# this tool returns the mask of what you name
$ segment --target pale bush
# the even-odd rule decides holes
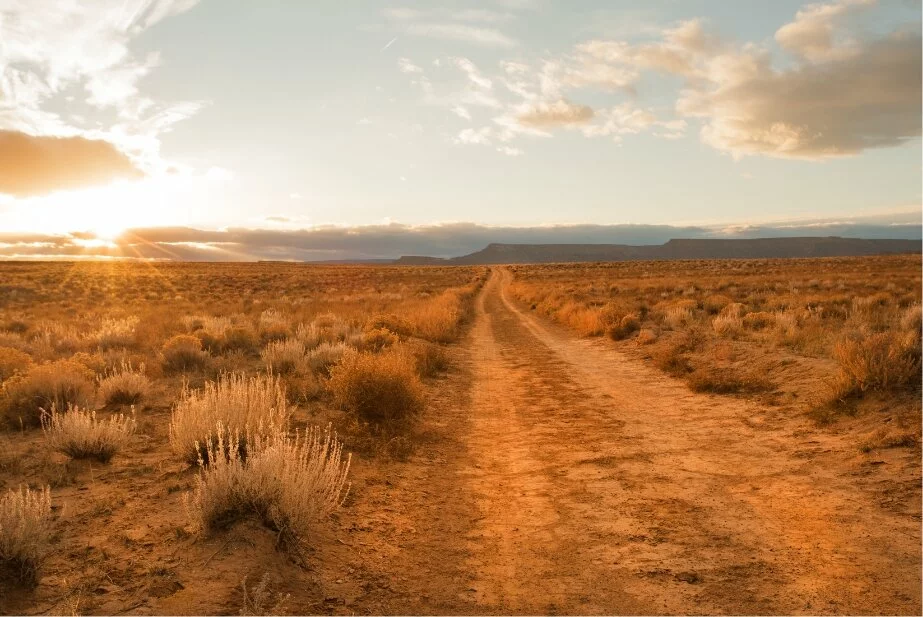
[[[773,313],[762,311],[757,311],[745,314],[742,319],[743,327],[750,330],[761,330],[774,324],[776,320]]]
[[[290,595],[279,592],[274,592],[270,587],[271,579],[270,574],[266,572],[255,587],[248,589],[246,577],[242,582],[241,586],[242,594],[242,604],[239,614],[245,616],[280,615],[285,614]]]
[[[319,373],[328,371],[330,367],[340,361],[344,354],[349,348],[345,343],[339,342],[334,343],[324,342],[309,352],[307,358],[308,365],[313,372]]]
[[[746,308],[744,304],[736,302],[731,302],[721,309],[719,315],[724,316],[731,316],[741,318],[745,312]]]
[[[25,373],[15,375],[4,382],[0,394],[0,408],[9,423],[19,422],[25,425],[40,425],[41,410],[55,406],[62,409],[70,405],[87,405],[94,399],[92,380],[96,377],[93,372],[80,363],[69,360],[59,360],[54,362],[33,366]]]
[[[413,358],[406,354],[396,352],[376,354],[351,350],[343,356],[341,363],[333,366],[327,386],[334,397],[335,404],[358,415],[361,419],[381,425],[405,422],[421,411],[423,406],[422,385],[416,373]]]
[[[151,388],[151,382],[144,373],[145,367],[142,363],[135,372],[130,363],[123,362],[119,368],[110,371],[103,377],[99,379],[98,396],[107,404],[136,404],[149,395]]]
[[[169,439],[174,452],[190,463],[195,463],[203,453],[200,444],[206,444],[218,424],[222,425],[226,431],[262,437],[285,429],[290,414],[284,388],[278,376],[264,375],[249,377],[242,374],[226,374],[220,376],[217,382],[206,382],[204,388],[195,390],[184,389],[179,400],[174,407],[169,430]]]
[[[127,417],[122,414],[114,415],[104,420],[97,419],[96,412],[81,410],[77,406],[72,406],[62,413],[53,408],[42,416],[42,426],[47,442],[51,448],[76,459],[92,458],[102,462],[108,462],[112,456],[126,445],[130,436],[134,433],[136,424],[133,414]]]
[[[213,438],[207,441],[207,454],[199,458],[200,469],[195,488],[186,498],[186,509],[196,531],[206,531],[229,524],[240,515],[254,515],[283,539],[297,544],[305,539],[314,523],[333,512],[341,505],[349,490],[346,480],[350,464],[350,457],[342,458],[342,445],[329,428],[322,433],[316,428],[310,428],[306,434],[293,437],[281,433],[245,436],[246,450],[242,446],[240,433],[227,431],[220,424]]]
[[[221,316],[197,315],[186,316],[181,320],[188,332],[192,333],[198,331],[202,332],[213,338],[222,338],[233,325],[232,318]]]
[[[200,369],[207,363],[209,356],[207,352],[203,350],[201,341],[193,335],[176,335],[165,342],[161,351],[163,368],[168,371],[174,371],[179,372]]]
[[[294,337],[281,340],[270,341],[261,353],[261,358],[266,367],[272,372],[287,374],[303,372],[307,364],[305,345]]]
[[[86,345],[86,336],[80,333],[77,329],[70,325],[57,322],[45,322],[39,327],[38,331],[31,341],[33,346],[42,347],[58,353],[73,353]]]
[[[273,309],[266,309],[260,315],[258,324],[260,335],[264,340],[270,340],[283,339],[289,335],[290,327],[290,322],[287,316]]]
[[[375,328],[377,329],[367,330],[362,334],[361,347],[364,350],[379,352],[398,343],[399,337],[394,333],[385,328]]]
[[[107,318],[103,320],[100,326],[93,336],[98,346],[103,349],[107,349],[115,347],[130,347],[134,345],[135,341],[135,330],[140,320],[137,316],[130,316],[125,318]]]
[[[684,306],[674,306],[667,309],[666,313],[664,315],[664,323],[671,329],[676,330],[688,325],[691,320],[692,316],[691,310]]]
[[[47,548],[52,529],[50,488],[46,486],[42,489],[36,490],[25,488],[10,490],[0,500],[0,563],[23,582],[36,582],[38,570],[47,554]]]
[[[314,322],[307,324],[301,323],[296,327],[295,338],[303,344],[307,350],[313,349],[325,340],[332,340],[324,330]]]

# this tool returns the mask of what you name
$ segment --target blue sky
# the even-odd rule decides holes
[[[254,2],[247,0],[122,0],[61,4],[0,0],[1,131],[28,136],[41,152],[53,147],[62,161],[87,161],[80,149],[91,140],[102,140],[114,150],[92,170],[112,168],[112,175],[47,181],[55,173],[16,169],[17,184],[6,187],[0,168],[0,229],[60,233],[89,230],[104,238],[130,227],[190,226],[207,230],[234,227],[280,229],[393,224],[428,226],[454,222],[521,227],[578,224],[725,225],[836,218],[918,216],[921,202],[920,112],[920,2],[896,0],[762,1],[554,2],[550,0],[495,0],[476,2]]]

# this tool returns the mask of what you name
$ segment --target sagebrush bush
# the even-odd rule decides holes
[[[721,336],[733,337],[741,332],[743,328],[743,321],[741,317],[732,313],[723,313],[716,316],[712,321],[712,327],[715,333]]]
[[[409,354],[412,358],[416,372],[421,377],[432,377],[448,368],[449,363],[445,348],[441,345],[420,339],[410,339],[409,341],[399,344],[399,352]]]
[[[339,342],[334,343],[324,342],[319,345],[308,353],[307,360],[310,369],[315,373],[327,373],[332,366],[341,360],[344,354],[349,348],[345,343]]]
[[[709,392],[721,394],[742,393],[753,393],[771,390],[776,386],[764,376],[754,371],[743,371],[739,369],[710,365],[697,368],[687,376],[687,381],[691,390],[699,392]]]
[[[870,391],[891,392],[914,386],[919,387],[921,376],[921,363],[920,342],[915,333],[911,336],[901,332],[888,332],[867,334],[855,332],[839,341],[835,346],[833,355],[839,366],[840,371],[833,385],[835,399],[841,400],[858,396]]]
[[[109,461],[116,453],[126,445],[136,426],[134,415],[128,416],[121,414],[113,415],[106,419],[98,419],[95,411],[82,410],[75,406],[69,406],[66,412],[58,412],[55,407],[42,415],[42,426],[47,442],[51,448],[76,459],[84,459],[91,458],[104,463]]]
[[[327,385],[334,398],[335,404],[356,414],[363,420],[380,425],[399,424],[411,418],[421,411],[423,406],[422,385],[416,373],[413,360],[409,355],[397,352],[378,354],[349,350],[343,357],[340,363],[332,367]]]
[[[251,377],[241,374],[223,374],[214,382],[208,381],[202,389],[191,390],[184,388],[179,401],[175,404],[169,428],[169,439],[174,452],[193,465],[206,451],[205,446],[220,424],[225,432],[256,436],[264,436],[285,430],[290,413],[284,388],[278,376],[272,375],[262,375]]]
[[[0,384],[14,375],[26,372],[32,365],[32,358],[27,354],[17,349],[6,347],[0,347]]]
[[[261,358],[265,366],[272,372],[283,374],[289,374],[303,372],[307,366],[306,350],[304,344],[296,338],[285,338],[287,339],[269,341],[261,353]]]
[[[923,311],[920,304],[914,304],[906,309],[902,315],[901,314],[900,326],[903,330],[918,333],[921,331],[921,327],[923,327]]]
[[[640,330],[635,340],[638,345],[648,345],[652,344],[657,341],[658,337],[656,332],[653,329],[645,328]]]
[[[406,319],[397,315],[391,314],[379,314],[371,317],[366,323],[364,327],[364,331],[370,331],[383,329],[393,333],[400,337],[407,337],[412,336],[414,326]]]
[[[679,330],[690,323],[692,316],[692,312],[688,307],[682,306],[675,306],[668,308],[664,315],[663,321],[665,325],[674,330]]]
[[[106,404],[136,404],[149,395],[152,386],[149,378],[144,374],[145,366],[141,363],[136,372],[130,363],[123,362],[119,368],[111,370],[103,377],[99,378],[98,395]]]
[[[366,330],[362,335],[362,341],[361,346],[363,350],[379,352],[398,343],[399,339],[398,335],[385,328],[374,328],[376,329]]]
[[[6,571],[23,583],[36,583],[39,569],[46,555],[52,528],[50,487],[37,490],[26,488],[10,490],[0,499],[0,563]]]
[[[62,409],[70,405],[87,405],[94,399],[94,391],[91,379],[95,377],[94,373],[81,364],[70,360],[59,360],[52,362],[33,366],[24,373],[15,375],[4,382],[0,394],[0,409],[8,424],[20,422],[25,425],[34,426],[39,425],[41,420],[41,410],[55,406]]]
[[[759,311],[746,313],[742,319],[742,324],[745,329],[754,330],[761,330],[774,324],[776,320],[775,316],[772,312]]]
[[[640,329],[641,323],[639,318],[636,314],[630,313],[621,317],[617,324],[610,325],[606,331],[607,336],[614,340],[622,340],[629,337],[632,334]]]
[[[208,361],[209,357],[208,353],[202,349],[202,342],[195,336],[179,334],[171,338],[164,343],[161,351],[163,368],[168,371],[181,372],[202,369]]]
[[[313,427],[305,434],[291,437],[283,433],[243,436],[239,433],[224,431],[220,426],[213,439],[207,441],[207,452],[199,458],[199,473],[194,490],[186,496],[186,510],[196,531],[207,531],[226,526],[242,516],[254,515],[284,540],[297,543],[304,540],[315,522],[333,512],[341,505],[349,490],[346,480],[350,464],[350,457],[342,458],[342,445],[329,428],[322,433]],[[246,441],[246,448],[242,447],[241,440]],[[246,450],[246,458],[240,454]]]

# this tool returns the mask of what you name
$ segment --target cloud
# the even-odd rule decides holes
[[[419,226],[392,224],[352,227],[321,227],[301,230],[253,229],[202,230],[182,227],[137,229],[124,233],[111,244],[86,242],[93,236],[85,234],[46,235],[0,233],[0,258],[101,257],[214,261],[377,259],[392,259],[403,255],[458,256],[480,250],[490,243],[627,244],[641,245],[660,244],[674,238],[744,238],[836,235],[846,237],[921,239],[921,226],[918,210],[913,214],[845,219],[821,219],[763,224],[700,226],[636,225],[563,225],[540,227],[495,227],[466,223],[453,223]]]
[[[517,46],[518,42],[495,28],[478,27],[453,23],[410,23],[405,28],[406,33],[417,36],[457,41],[485,47],[510,48]]]
[[[0,130],[0,192],[19,197],[27,197],[41,195],[56,191],[80,188],[107,183],[116,179],[139,179],[143,174],[128,157],[109,142],[78,137],[49,137],[35,136],[13,131]]]
[[[33,2],[29,0],[4,0],[0,17],[0,130],[16,131],[34,136],[63,137],[79,136],[91,140],[101,139],[112,143],[148,169],[169,166],[159,158],[159,135],[202,108],[201,102],[164,104],[146,95],[141,89],[141,80],[160,65],[160,55],[154,51],[137,58],[131,48],[133,41],[146,30],[165,19],[192,9],[198,0],[100,0],[93,2]],[[92,121],[88,120],[87,105],[92,113]]]
[[[518,122],[528,127],[546,128],[584,124],[590,121],[594,116],[594,110],[587,106],[572,103],[563,99],[552,102],[541,102],[527,105],[519,109],[516,115]]]
[[[467,128],[460,131],[454,139],[454,143],[462,145],[490,145],[493,131],[490,127],[485,127],[480,129]]]
[[[403,73],[410,74],[419,73],[423,74],[423,69],[415,64],[408,58],[398,58],[398,64],[399,70]]]
[[[830,3],[810,4],[797,12],[794,21],[777,30],[775,38],[781,47],[812,62],[821,62],[846,56],[857,52],[855,41],[848,39],[837,41],[836,22],[852,12],[873,6],[877,0],[838,0]]]
[[[677,111],[684,116],[701,118],[704,123],[701,134],[704,143],[738,156],[758,154],[776,157],[817,159],[855,154],[868,149],[895,146],[920,135],[921,61],[921,39],[918,33],[897,33],[866,43],[854,53],[816,63],[806,63],[783,71],[773,70],[767,54],[747,49],[736,55],[717,59],[711,66],[708,84],[686,90],[677,103]]]

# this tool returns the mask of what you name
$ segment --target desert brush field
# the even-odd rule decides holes
[[[474,267],[122,262],[0,262],[0,612],[7,614],[681,614],[921,614],[921,258],[909,255],[853,258],[716,260]]]

